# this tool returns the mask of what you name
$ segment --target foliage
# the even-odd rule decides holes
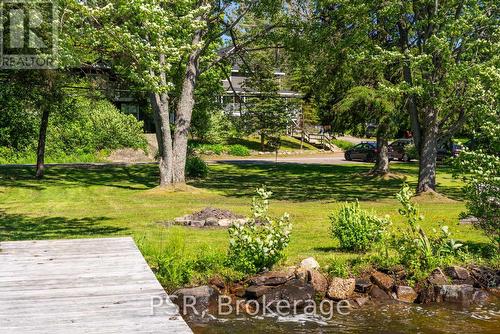
[[[340,243],[340,247],[345,250],[356,251],[368,251],[376,242],[380,241],[385,229],[390,222],[387,218],[382,219],[360,208],[359,202],[351,203],[347,203],[342,206],[339,211],[330,216],[332,236],[338,239]]]
[[[194,108],[190,131],[196,139],[206,143],[219,144],[225,143],[235,132],[234,126],[228,116],[223,112],[217,109],[213,110]]]
[[[396,196],[402,207],[398,211],[406,220],[407,228],[392,236],[392,243],[400,262],[417,278],[421,278],[436,267],[448,263],[463,253],[462,244],[451,238],[451,234],[447,226],[442,226],[438,233],[434,228],[432,236],[426,233],[420,224],[425,218],[419,214],[419,208],[411,202],[411,198],[414,194],[410,189],[408,185],[404,184],[400,191]]]
[[[205,178],[207,177],[209,172],[209,168],[206,162],[201,158],[197,156],[193,155],[188,155],[186,163],[186,176],[190,178]]]
[[[215,144],[204,144],[192,143],[191,145],[193,150],[199,154],[210,155],[214,154],[217,155],[226,154],[234,156],[249,156],[251,152],[248,148],[242,145],[238,144],[231,145]]]
[[[130,148],[146,150],[147,143],[143,133],[143,123],[136,120],[134,116],[121,113],[112,103],[101,98],[92,99],[66,96],[61,102],[56,113],[52,113],[49,122],[47,137],[46,158],[47,162],[76,162],[99,161],[104,160],[104,154],[112,150],[122,148]],[[38,134],[38,129],[40,121],[36,111],[30,108],[30,102],[21,105],[8,103],[16,96],[9,96],[2,109],[8,117],[0,117],[0,139],[2,147],[0,154],[0,160],[7,163],[32,163],[36,161],[36,150]],[[15,127],[22,130],[15,132]]]
[[[500,116],[496,113],[483,114],[484,121],[474,139],[481,143],[472,151],[466,150],[460,154],[459,158],[454,160],[455,172],[456,176],[461,175],[466,184],[464,190],[467,200],[467,212],[463,215],[472,215],[478,219],[476,226],[485,232],[485,234],[500,248],[500,134]]]
[[[288,213],[277,219],[270,218],[268,214],[269,206],[269,199],[272,193],[263,188],[258,188],[252,202],[252,216],[248,222],[235,223],[229,230],[229,235],[230,239],[229,244],[228,257],[231,264],[237,269],[243,272],[250,273],[256,273],[265,269],[269,269],[280,260],[284,257],[284,251],[290,241],[290,235],[292,227]]]
[[[351,148],[355,146],[356,145],[352,143],[344,140],[336,139],[332,139],[331,142],[338,147],[344,151],[348,150]]]
[[[234,156],[239,156],[243,157],[246,156],[250,156],[251,153],[249,149],[246,147],[242,145],[237,144],[235,145],[230,145],[228,150],[228,154]]]
[[[334,258],[330,264],[327,269],[329,276],[334,277],[344,278],[348,278],[350,273],[349,270],[349,265],[344,261]]]

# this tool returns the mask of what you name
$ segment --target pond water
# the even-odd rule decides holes
[[[500,303],[497,299],[494,303],[466,308],[455,307],[448,305],[419,305],[415,304],[407,305],[398,304],[380,305],[366,305],[360,309],[354,310],[348,315],[335,314],[331,320],[327,320],[300,315],[285,317],[268,316],[264,317],[251,317],[247,315],[232,315],[218,318],[206,323],[189,323],[195,334],[242,333],[246,334],[261,333],[346,333],[350,334],[359,333],[367,334],[374,333],[402,334],[429,333],[462,333],[466,334],[483,333],[500,334]]]

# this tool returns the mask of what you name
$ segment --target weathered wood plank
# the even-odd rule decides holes
[[[20,333],[56,333],[100,333],[104,334],[123,333],[191,333],[190,329],[180,316],[176,307],[168,298],[131,238],[107,238],[101,239],[8,242],[0,243],[0,330],[1,334]],[[152,308],[152,300],[161,298],[166,301],[163,305]]]

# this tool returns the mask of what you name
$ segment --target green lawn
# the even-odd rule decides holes
[[[369,179],[359,174],[369,170],[370,165],[242,165],[219,164],[211,166],[211,175],[207,180],[190,182],[194,189],[189,192],[168,192],[156,190],[157,166],[82,169],[78,168],[48,168],[46,180],[36,181],[32,179],[33,170],[25,168],[0,168],[0,240],[15,240],[61,238],[100,237],[119,235],[131,235],[145,243],[154,244],[166,235],[174,233],[182,241],[183,256],[196,256],[200,251],[225,252],[228,243],[227,230],[203,230],[180,227],[167,228],[157,224],[208,206],[230,209],[243,214],[250,213],[251,197],[255,189],[265,183],[274,193],[274,199],[271,204],[271,212],[277,215],[287,211],[293,219],[294,229],[285,264],[292,264],[307,256],[315,256],[322,265],[326,265],[335,258],[346,259],[357,255],[336,251],[337,243],[329,237],[328,215],[343,201],[359,199],[363,207],[372,209],[381,215],[390,214],[396,226],[401,226],[401,220],[397,213],[397,205],[394,196],[403,181],[397,179],[387,180]],[[456,238],[474,244],[486,243],[488,238],[469,226],[458,225],[458,214],[465,209],[461,198],[460,183],[452,179],[450,172],[443,167],[438,173],[439,191],[455,201],[431,200],[421,200],[422,213],[426,216],[425,227],[439,227],[440,223],[448,225]],[[407,176],[407,182],[414,185],[416,178],[416,165],[396,164],[393,171]]]

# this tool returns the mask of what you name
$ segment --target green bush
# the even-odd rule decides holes
[[[207,163],[201,158],[197,156],[191,155],[190,154],[187,158],[186,163],[186,176],[189,178],[204,178],[208,176],[209,169]]]
[[[334,139],[330,141],[332,142],[332,143],[344,151],[348,150],[353,147],[354,147],[354,144],[350,142],[343,140],[338,139]]]
[[[265,269],[269,269],[280,260],[284,257],[284,251],[289,243],[292,226],[289,219],[289,215],[286,212],[281,218],[273,219],[268,216],[269,202],[272,193],[265,190],[265,188],[257,189],[257,195],[253,199],[252,208],[253,216],[247,223],[237,223],[230,227],[229,232],[230,239],[228,255],[229,262],[236,270],[250,274],[256,273]]]
[[[251,153],[249,149],[246,147],[242,145],[236,144],[237,145],[233,145],[229,146],[228,153],[229,155],[236,156],[250,156]]]
[[[333,237],[338,239],[340,243],[340,247],[345,250],[354,251],[367,251],[377,242],[381,239],[386,227],[389,223],[387,219],[379,218],[360,208],[359,202],[347,203],[343,205],[339,211],[330,216],[331,226],[331,232]]]

